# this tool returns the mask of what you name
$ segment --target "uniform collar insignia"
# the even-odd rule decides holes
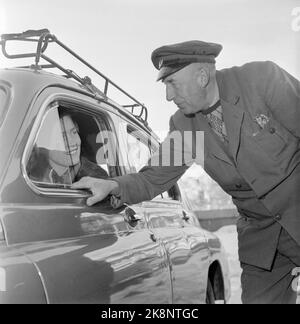
[[[266,127],[264,126],[269,122],[270,118],[263,114],[259,114],[261,115],[256,115],[254,118],[254,120],[262,129]]]

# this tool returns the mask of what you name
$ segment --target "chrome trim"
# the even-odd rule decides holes
[[[7,81],[1,80],[1,85],[4,89],[6,85],[10,97],[7,100],[5,104],[6,106],[6,110],[3,116],[1,117],[0,122],[0,129],[1,129],[6,119],[8,111],[10,107],[13,102],[14,98],[14,90],[11,84]],[[11,154],[10,152],[8,160],[5,162],[4,167],[0,172],[0,187],[2,184],[2,182],[4,178],[5,172],[7,169],[9,159],[10,161]]]
[[[5,120],[10,106],[13,101],[14,97],[14,93],[12,85],[9,82],[2,80],[0,82],[0,89],[1,89],[5,92],[7,96],[4,105],[4,110],[0,115],[0,128],[1,128]]]
[[[3,225],[2,226],[2,222],[0,218],[0,241],[5,241],[5,237],[6,237]]]
[[[46,282],[43,275],[38,266],[33,260],[30,259],[28,255],[26,255],[30,260],[35,268],[41,281],[41,283],[43,287],[46,300],[46,303],[49,304],[50,304],[50,300],[49,296]]]

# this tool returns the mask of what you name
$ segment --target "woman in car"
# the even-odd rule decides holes
[[[72,117],[71,114],[66,111],[59,111],[59,116],[60,126],[63,138],[64,145],[64,149],[48,149],[44,147],[39,147],[35,146],[29,160],[27,167],[27,172],[31,180],[46,183],[71,184],[76,181],[85,176],[90,176],[100,178],[107,178],[109,177],[106,171],[96,164],[90,161],[81,154],[81,141],[79,133],[79,127]]]

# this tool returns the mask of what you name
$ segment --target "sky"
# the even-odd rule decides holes
[[[250,61],[271,60],[277,63],[290,73],[300,79],[300,65],[299,61],[300,37],[300,0],[133,0],[50,0],[0,0],[0,33],[16,33],[31,29],[49,28],[50,32],[112,80],[148,107],[149,113],[149,122],[153,130],[160,133],[167,131],[169,118],[176,110],[176,105],[166,102],[164,85],[160,82],[156,82],[157,71],[153,66],[150,59],[152,51],[159,46],[190,40],[200,40],[219,43],[224,47],[217,60],[217,69],[243,64]],[[75,61],[70,60],[63,52],[53,49],[53,53],[58,62],[84,76],[91,74]],[[0,55],[0,67],[23,65],[19,62],[6,60]],[[102,86],[95,76],[91,75],[93,81],[97,86]]]

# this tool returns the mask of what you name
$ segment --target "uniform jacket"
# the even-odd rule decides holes
[[[238,222],[239,246],[240,261],[270,270],[273,261],[281,226],[283,226],[300,245],[300,82],[272,62],[252,62],[240,67],[225,69],[217,72],[217,81],[229,142],[227,152],[209,126],[204,116],[200,113],[187,117],[179,110],[170,118],[170,135],[176,130],[181,132],[188,131],[204,131],[204,144],[202,148],[185,145],[184,150],[204,149],[204,169],[232,198],[241,216]],[[119,183],[121,200],[130,203],[135,203],[145,200],[149,200],[173,186],[194,160],[179,166],[152,166],[150,159],[149,165],[136,174],[121,177],[114,179]],[[158,151],[151,161],[161,159]],[[167,138],[162,145],[166,145]]]

